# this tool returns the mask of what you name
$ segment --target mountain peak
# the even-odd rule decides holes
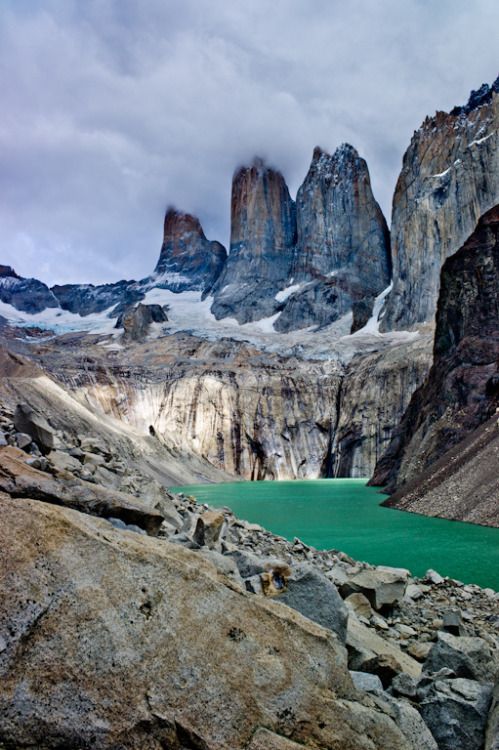
[[[174,242],[188,235],[195,234],[204,239],[206,238],[198,218],[191,214],[179,211],[174,206],[169,206],[166,212],[164,222],[164,243],[169,241]]]
[[[499,75],[491,85],[484,83],[476,90],[472,90],[466,104],[461,106],[456,106],[451,110],[450,114],[456,116],[462,114],[467,114],[485,104],[490,102],[494,93],[499,93]]]
[[[15,271],[12,267],[4,265],[0,265],[0,278],[8,278],[6,277],[19,279],[21,278]]]

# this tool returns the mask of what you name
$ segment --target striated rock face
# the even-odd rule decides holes
[[[351,310],[354,303],[367,298],[371,310],[375,297],[389,285],[391,271],[390,246],[388,227],[380,208],[373,196],[367,164],[350,144],[342,144],[332,156],[319,148],[315,148],[310,169],[297,195],[296,209],[297,219],[297,243],[292,271],[293,283],[308,284],[293,294],[275,325],[277,330],[286,331],[315,324],[328,324]],[[310,304],[313,289],[317,303],[313,309]],[[328,291],[327,295],[321,292],[325,287]],[[330,299],[335,292],[336,299]]]
[[[439,112],[432,118],[427,118],[414,136],[404,157],[402,170],[395,189],[391,230],[393,259],[394,285],[383,321],[383,330],[403,329],[434,318],[439,290],[441,267],[446,258],[456,252],[473,230],[480,216],[499,201],[499,77],[492,87],[482,87],[479,92],[473,92],[467,106],[455,108],[451,113]]]
[[[196,554],[169,542],[113,529],[108,523],[70,510],[30,500],[13,500],[1,493],[0,564],[4,574],[0,581],[0,742],[4,747],[71,748],[183,749],[228,750],[263,747],[306,747],[351,750],[413,750],[418,746],[397,727],[390,711],[355,689],[348,674],[345,650],[333,634],[289,608],[248,594]]]
[[[214,300],[211,310],[218,319],[230,316],[242,323],[273,315],[280,307],[274,295],[285,286],[290,272],[296,235],[296,221],[295,206],[282,175],[269,167],[259,158],[249,167],[242,167],[235,173],[232,186],[231,211],[231,235],[230,252],[225,266],[214,289]]]
[[[499,205],[482,216],[475,231],[459,251],[445,262],[442,270],[434,348],[434,364],[424,384],[414,395],[395,438],[376,468],[373,480],[374,484],[388,484],[388,489],[401,488],[408,480],[417,478],[421,471],[428,469],[447,451],[457,445],[494,414],[499,402]],[[459,501],[460,491],[458,487],[447,511],[452,515],[452,506]],[[477,484],[482,477],[476,476]]]
[[[423,382],[431,363],[431,335],[425,335],[406,345],[366,355],[357,355],[350,364],[342,381],[337,404],[337,419],[327,460],[326,475],[340,477],[368,477],[388,446],[414,391]]]
[[[226,341],[215,346],[179,337],[176,343],[170,339],[166,349],[155,341],[155,363],[149,355],[146,369],[125,361],[114,367],[105,364],[95,373],[67,373],[72,388],[78,383],[76,393],[92,410],[114,415],[144,433],[152,426],[155,434],[176,450],[186,450],[207,459],[211,465],[230,474],[253,480],[321,477],[332,424],[336,420],[335,411],[341,372],[335,364],[281,360],[263,355],[246,346]],[[140,360],[145,353],[137,350],[134,359]]]
[[[2,265],[0,268],[0,301],[13,306],[18,310],[33,314],[40,312],[47,308],[59,307],[58,301],[50,289],[42,282],[33,278],[25,278],[21,277],[9,266]]]
[[[164,236],[160,256],[154,274],[157,278],[152,277],[155,285],[165,286],[173,291],[200,290],[206,293],[210,290],[220,274],[226,260],[227,254],[225,248],[219,242],[207,240],[198,219],[192,215],[180,212],[170,207],[166,214],[164,222]]]

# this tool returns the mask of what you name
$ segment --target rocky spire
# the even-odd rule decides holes
[[[219,242],[208,240],[205,235],[198,219],[190,214],[180,212],[171,206],[165,214],[163,243],[159,259],[154,272],[156,277],[163,277],[160,283],[175,291],[183,291],[189,289],[198,289],[206,292],[210,290],[220,273],[227,257],[226,250]]]
[[[391,232],[394,263],[394,285],[383,321],[383,329],[402,329],[434,320],[439,289],[441,268],[446,258],[456,252],[474,228],[480,216],[499,201],[499,79],[491,86],[485,85],[471,95],[467,105],[453,109],[451,113],[439,112],[432,118],[426,118],[420,129],[416,131],[404,156],[402,169],[394,194]]]
[[[294,270],[296,280],[326,276],[339,269],[350,268],[363,278],[367,289],[377,294],[388,285],[390,278],[390,258],[388,229],[380,208],[373,196],[367,164],[359,155],[355,148],[345,143],[338,147],[332,156],[318,147],[314,149],[312,162],[307,175],[297,194],[297,249]]]
[[[297,241],[292,273],[294,283],[302,283],[302,289],[290,298],[276,324],[276,329],[284,331],[315,324],[326,325],[354,309],[355,329],[362,326],[370,316],[375,297],[389,285],[391,270],[389,233],[382,211],[373,196],[367,164],[350,144],[343,144],[331,155],[316,146],[308,173],[297,194]]]
[[[231,205],[231,234],[230,253],[225,267],[216,285],[212,310],[218,319],[227,316],[235,317],[241,323],[271,315],[278,308],[274,296],[288,280],[291,266],[296,235],[295,206],[283,177],[279,172],[267,166],[262,159],[256,157],[251,166],[240,167],[233,177]]]

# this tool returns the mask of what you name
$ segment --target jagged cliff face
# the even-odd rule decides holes
[[[389,284],[391,270],[389,232],[381,210],[373,197],[367,165],[352,146],[343,143],[332,156],[316,147],[309,171],[297,195],[297,241],[292,271],[293,284],[301,285],[288,300],[275,325],[276,330],[283,331],[293,330],[315,324],[327,325],[348,312],[362,300],[367,301],[367,310],[363,323],[368,318],[375,298]]]
[[[394,439],[387,452],[377,466],[373,482],[402,490],[406,482],[417,479],[421,472],[428,470],[448,451],[459,444],[495,413],[499,400],[499,205],[482,217],[475,231],[459,251],[445,262],[442,271],[434,347],[434,364],[424,384],[414,395]],[[479,492],[482,476],[476,476],[474,493]],[[449,508],[459,497],[458,489],[453,498],[446,498]],[[449,462],[447,473],[452,473],[453,462]]]
[[[264,164],[262,160],[256,159],[251,167],[242,167],[235,174],[232,186],[231,211],[231,240],[229,257],[215,288],[212,311],[217,318],[234,317],[241,323],[273,315],[279,307],[275,294],[285,286],[290,272],[296,235],[296,223],[295,206],[282,175]]]
[[[394,272],[394,285],[383,321],[383,330],[404,329],[434,318],[439,289],[441,267],[446,258],[456,252],[473,230],[480,216],[499,201],[499,78],[492,87],[485,86],[472,94],[468,105],[454,109],[451,113],[438,112],[433,118],[428,118],[414,135],[403,161],[403,167],[395,190],[391,231]]]
[[[164,284],[173,291],[200,290],[206,293],[210,290],[222,271],[227,255],[225,248],[217,241],[208,241],[197,218],[189,214],[183,213],[171,208],[166,213],[164,224],[164,236],[160,256],[154,274],[158,277],[156,283]]]

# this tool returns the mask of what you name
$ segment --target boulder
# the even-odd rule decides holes
[[[499,682],[497,682],[494,688],[492,704],[488,719],[486,735],[485,750],[499,750]]]
[[[452,669],[456,676],[476,680],[493,682],[496,678],[498,670],[497,658],[485,640],[477,637],[459,637],[443,632],[439,632],[437,640],[433,645],[424,664],[424,672],[436,672],[445,667]]]
[[[463,624],[462,614],[459,610],[451,609],[443,612],[442,619],[443,621],[442,626],[442,630],[447,631],[447,632],[456,636],[461,636],[465,635],[464,622]]]
[[[303,563],[292,568],[290,576],[287,580],[287,589],[279,596],[279,602],[287,604],[315,622],[335,632],[343,644],[346,640],[348,616],[348,610],[341,598],[335,586],[321,573],[309,564]]]
[[[82,467],[81,462],[67,453],[57,450],[53,450],[48,454],[47,458],[56,471],[67,471],[80,473]]]
[[[262,747],[291,750],[290,742],[318,750],[336,747],[345,750],[417,750],[384,709],[373,705],[372,698],[355,690],[346,667],[344,650],[330,632],[291,609],[245,593],[224,579],[199,555],[162,540],[116,531],[106,522],[72,510],[30,500],[19,503],[4,496],[0,498],[0,637],[5,647],[0,654],[0,745],[11,748],[77,748],[143,750],[202,748],[209,750],[243,750]]]
[[[412,699],[416,698],[417,692],[417,681],[409,675],[405,673],[401,673],[393,677],[391,685],[391,691],[394,695],[406,697]]]
[[[236,564],[242,578],[247,578],[264,573],[273,569],[279,569],[287,564],[276,558],[260,555],[241,549],[238,549],[228,552],[226,556],[232,558]]]
[[[369,619],[373,614],[370,602],[362,593],[353,593],[345,599],[345,603],[357,616]]]
[[[397,699],[385,692],[373,698],[378,706],[386,711],[391,711],[392,717],[406,737],[410,739],[411,743],[420,750],[438,750],[438,745],[429,728],[425,723],[417,709],[407,701],[402,699]],[[454,750],[462,750],[456,747]]]
[[[383,693],[383,685],[380,678],[377,675],[353,670],[349,670],[354,684],[357,689],[372,693]]]
[[[16,446],[21,449],[25,449],[33,443],[32,439],[30,435],[26,433],[22,432],[16,432],[14,436]]]
[[[362,666],[363,671],[378,676],[382,683],[384,689],[387,689],[391,684],[393,679],[403,671],[400,662],[394,654],[379,654],[364,662]]]
[[[425,642],[417,641],[410,644],[407,649],[407,653],[415,659],[419,661],[425,661],[433,645],[431,642]]]
[[[213,549],[219,540],[225,520],[223,513],[215,511],[207,511],[198,517],[194,532],[193,539],[199,546],[206,546]]]
[[[36,412],[26,404],[18,404],[14,414],[14,424],[17,431],[27,433],[37,444],[44,454],[50,452],[54,447],[54,432],[43,415]]]
[[[440,750],[483,750],[487,718],[492,696],[492,685],[484,684],[462,678],[446,680],[437,680],[421,688],[418,692],[420,699],[420,711],[423,718],[437,742]]]
[[[362,671],[365,661],[379,655],[392,655],[400,665],[401,671],[405,672],[415,678],[419,678],[422,670],[421,665],[388,640],[382,638],[370,628],[357,621],[354,617],[349,617],[346,643],[349,654],[349,668]]]
[[[219,573],[227,576],[243,588],[243,582],[239,573],[239,571],[235,563],[231,558],[221,554],[215,550],[203,548],[198,553],[206,560],[207,560],[213,564]]]
[[[34,498],[44,502],[73,508],[95,516],[118,518],[126,524],[134,524],[151,534],[157,534],[164,519],[162,515],[143,504],[135,497],[80,480],[68,472],[61,472],[57,479],[28,465],[25,461],[26,455],[21,450],[11,447],[0,450],[0,490],[18,499],[25,498]]]
[[[379,610],[386,606],[391,606],[403,600],[409,574],[407,570],[381,566],[374,569],[365,569],[358,572],[348,579],[340,588],[341,593],[344,598],[353,593],[359,592],[363,594],[375,609]]]

